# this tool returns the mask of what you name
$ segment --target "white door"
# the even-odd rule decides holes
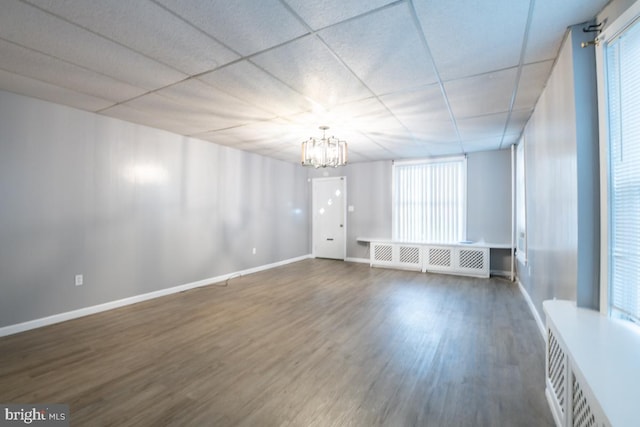
[[[346,177],[334,177],[330,178],[315,178],[312,182],[313,231],[312,235],[313,245],[313,256],[323,258],[340,259],[344,260],[346,256]]]

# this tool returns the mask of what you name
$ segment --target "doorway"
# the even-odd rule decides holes
[[[313,213],[312,220],[313,257],[345,260],[346,254],[346,177],[331,177],[329,178],[316,178],[312,180],[312,209]]]

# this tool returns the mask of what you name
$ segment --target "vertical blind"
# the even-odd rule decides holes
[[[395,163],[393,170],[394,185],[393,198],[393,235],[395,240],[414,242],[434,242],[447,243],[458,242],[465,239],[466,187],[466,161],[462,156],[435,161]]]
[[[640,25],[636,22],[632,27],[627,28],[625,32],[607,45],[606,54],[606,62],[609,144],[609,181],[610,273],[610,304],[613,313],[640,323]]]
[[[516,151],[516,207],[517,251],[517,256],[522,262],[526,262],[526,191],[525,168],[525,139],[523,137],[517,146]]]

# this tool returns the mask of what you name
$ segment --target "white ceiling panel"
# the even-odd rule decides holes
[[[389,93],[405,89],[434,83],[436,79],[432,61],[421,40],[419,30],[414,24],[409,8],[405,2],[379,12],[370,14],[360,19],[348,21],[319,32],[320,37],[325,40],[332,50],[337,53],[368,87],[378,94]]]
[[[217,117],[224,117],[242,123],[267,120],[274,117],[274,115],[244,102],[220,90],[195,79],[191,79],[155,92],[156,95],[167,97],[187,107],[196,111],[201,111],[214,114]]]
[[[337,60],[326,46],[313,35],[296,40],[288,44],[253,57],[252,61],[281,80],[287,82],[300,93],[321,105],[326,109],[347,102],[372,96],[370,92]]]
[[[521,110],[517,111],[513,111],[510,116],[508,125],[506,131],[507,134],[520,134],[523,130],[532,113],[533,110]]]
[[[447,80],[515,66],[519,63],[521,47],[523,42],[528,14],[529,1],[497,0],[466,0],[448,1],[426,0],[414,2],[417,13],[442,79]]]
[[[432,154],[429,143],[421,142],[417,142],[412,139],[404,139],[391,136],[377,135],[371,137],[376,141],[376,143],[392,154],[391,159],[402,159],[414,157],[418,157],[422,158],[431,156]]]
[[[388,4],[395,2],[395,0],[328,0],[319,1],[297,0],[284,0],[309,26],[315,30],[361,15]]]
[[[249,61],[241,61],[198,77],[199,79],[255,106],[279,115],[290,115],[311,109],[313,105],[310,101]]]
[[[426,145],[429,153],[429,157],[439,157],[455,155],[460,155],[464,154],[459,144],[444,144],[430,143]],[[412,154],[408,152],[406,158],[410,159],[411,158],[426,157],[417,153],[415,155],[409,155]]]
[[[215,68],[238,58],[233,52],[173,14],[148,0],[125,1],[77,0],[29,0],[27,1],[79,25],[118,42],[135,50],[185,73],[193,75]]]
[[[231,115],[221,115],[210,112],[194,106],[189,106],[173,100],[165,96],[151,93],[120,105],[109,108],[104,113],[110,116],[112,112],[123,110],[121,107],[129,107],[142,112],[147,115],[151,115],[159,122],[178,123],[180,129],[189,129],[193,134],[200,133],[210,130],[221,129],[238,125],[244,123],[242,119]],[[178,133],[187,134],[184,130]],[[176,126],[171,126],[174,131]]]
[[[162,117],[159,116],[152,111],[133,108],[124,104],[120,104],[107,109],[101,112],[103,115],[143,125],[166,130],[180,134],[187,135],[191,129],[189,124],[183,122],[180,117],[172,118],[167,119],[166,115]]]
[[[105,108],[113,104],[113,102],[73,91],[62,87],[1,70],[0,71],[0,89],[13,92],[32,97],[61,104],[80,109],[94,112]]]
[[[351,162],[446,155],[508,146],[519,138],[546,83],[566,28],[594,18],[607,0],[544,0],[526,1],[498,0],[320,0],[236,0],[5,0],[0,11],[0,89],[42,99],[293,162],[299,162],[300,141],[321,134],[318,125],[330,125],[329,134],[348,141]],[[529,35],[523,52],[524,34]]]
[[[157,0],[162,4],[243,56],[249,55],[277,45],[292,39],[308,33],[306,28],[279,0],[263,0],[259,1],[251,0],[214,0],[210,1],[192,0]]]
[[[119,101],[131,98],[143,94],[145,90],[116,80],[112,78],[35,51],[27,49],[12,43],[0,40],[0,69],[56,85],[85,94],[113,101]]]
[[[257,144],[263,141],[276,141],[282,144],[288,144],[299,149],[303,139],[308,138],[295,126],[291,126],[290,122],[280,119],[275,119],[263,122],[256,122],[238,126],[194,135],[195,137],[214,142],[221,141],[235,141],[239,144]]]
[[[508,113],[497,113],[499,114],[494,114],[458,120],[457,122],[461,137],[463,141],[473,139],[493,137],[502,137],[505,127],[507,121]]]
[[[447,105],[439,85],[432,85],[416,90],[396,93],[379,97],[381,101],[385,104],[399,121],[404,125],[418,138],[431,141],[452,141],[457,140],[456,128],[449,113]]]
[[[461,118],[506,111],[509,110],[511,99],[515,88],[517,72],[516,67],[511,69],[503,70],[462,79],[450,81],[445,83],[446,92],[453,112],[457,119]]]
[[[537,101],[542,91],[545,86],[553,65],[553,61],[546,61],[523,66],[518,86],[518,90],[514,106],[514,110],[528,109],[532,109]]]
[[[582,23],[590,20],[607,4],[609,0],[536,0],[534,8],[525,57],[525,63],[537,62],[556,58],[561,43],[568,26]]]
[[[141,88],[154,89],[184,79],[186,75],[129,49],[60,19],[41,10],[16,0],[7,0],[2,2],[2,12],[0,16],[0,38],[11,41],[26,47],[106,75]],[[56,37],[50,37],[54,33]]]
[[[376,98],[368,98],[366,99],[340,105],[328,110],[318,108],[312,111],[290,116],[287,118],[292,122],[306,129],[316,129],[320,126],[328,126],[337,132],[359,132],[365,130],[369,132],[393,132],[397,133],[402,132],[406,133],[406,129],[386,107]]]
[[[497,150],[501,148],[502,137],[493,137],[489,138],[480,139],[469,141],[464,141],[465,151],[468,152],[473,152],[484,151]]]
[[[450,115],[447,109],[447,104],[439,85],[432,85],[422,88],[417,88],[413,90],[394,93],[380,96],[380,100],[402,121],[408,120],[414,118],[421,120],[441,119],[449,119]]]

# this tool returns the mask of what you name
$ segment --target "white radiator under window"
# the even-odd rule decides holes
[[[490,269],[489,248],[481,247],[472,247],[468,245],[443,245],[409,244],[390,242],[372,242],[370,249],[370,266],[398,268],[434,272],[483,277],[489,277]]]
[[[575,302],[553,300],[542,303],[547,321],[546,370],[546,396],[557,426],[570,427],[637,427],[640,419],[637,395],[637,387],[640,382],[640,370],[637,365],[640,358],[640,331],[619,321],[608,318],[596,311],[576,307]]]

